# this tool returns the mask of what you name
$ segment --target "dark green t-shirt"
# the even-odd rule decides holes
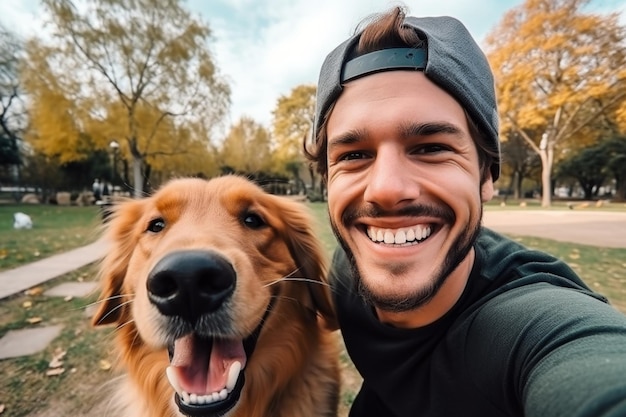
[[[529,417],[626,416],[626,316],[609,305],[605,298],[591,291],[565,263],[544,253],[530,250],[488,229],[483,229],[475,245],[476,259],[466,288],[458,302],[446,315],[430,325],[415,329],[400,329],[381,324],[355,291],[349,263],[344,252],[339,249],[335,254],[331,271],[331,279],[341,330],[348,353],[365,381],[352,406],[350,417],[436,416],[441,417],[472,417],[525,416]]]

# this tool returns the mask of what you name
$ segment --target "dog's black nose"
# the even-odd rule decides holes
[[[147,282],[147,287],[149,299],[159,310],[163,314],[169,316],[180,316],[189,321],[194,322],[204,313],[215,311],[233,292],[236,284],[236,274],[230,262],[216,252],[197,250],[172,252],[158,262],[149,275]]]

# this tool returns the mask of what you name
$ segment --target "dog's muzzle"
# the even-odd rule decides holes
[[[147,287],[149,300],[162,314],[184,324],[189,330],[175,340],[169,347],[171,365],[167,368],[167,376],[176,393],[175,401],[181,413],[191,417],[221,417],[234,408],[239,400],[245,381],[244,372],[246,364],[255,348],[262,326],[273,306],[273,301],[268,305],[264,317],[253,333],[243,340],[238,340],[206,334],[207,316],[218,311],[231,297],[235,290],[237,278],[235,270],[229,261],[215,251],[187,250],[169,253],[155,265],[148,278]]]

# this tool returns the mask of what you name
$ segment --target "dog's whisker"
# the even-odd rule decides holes
[[[134,296],[134,294],[119,294],[121,295],[116,295],[97,300],[97,301],[87,304],[84,306],[85,308],[97,305],[105,302],[108,301],[120,298],[129,297],[129,298]]]
[[[116,331],[123,330],[121,329],[129,325],[134,323],[135,321],[134,319],[130,319],[119,325],[115,328]],[[135,335],[135,339],[137,339],[137,335]]]
[[[106,318],[117,310],[133,302],[135,300],[131,299],[130,299],[125,302],[120,304],[114,308],[110,311],[107,312],[98,322],[98,324],[102,323],[105,318],[106,320]]]
[[[131,319],[121,324],[116,327],[116,330],[119,330],[126,326],[131,324],[135,322],[135,320],[133,319]]]
[[[270,282],[264,285],[264,287],[268,287],[279,283],[285,281],[297,281],[311,283],[329,287],[331,286],[328,283],[304,277],[297,277],[290,276],[286,277],[283,277],[279,279]]]
[[[138,341],[136,340],[141,340],[141,337],[138,331],[136,329],[135,334],[133,338],[132,344],[134,344]],[[133,321],[134,323],[134,320]]]

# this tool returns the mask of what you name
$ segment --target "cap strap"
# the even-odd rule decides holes
[[[376,51],[357,57],[347,62],[344,67],[341,74],[341,83],[345,83],[354,79],[360,77],[374,73],[391,70],[403,69],[424,70],[427,62],[425,49],[407,48],[390,48]]]

